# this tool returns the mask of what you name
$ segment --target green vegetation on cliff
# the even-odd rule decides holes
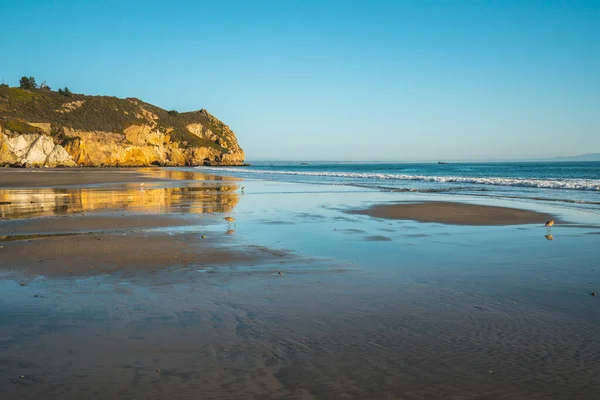
[[[178,112],[168,111],[135,98],[122,99],[108,96],[92,96],[70,93],[66,87],[67,94],[61,89],[61,93],[43,89],[25,89],[13,87],[0,87],[0,119],[11,120],[15,132],[28,133],[26,124],[22,124],[23,131],[15,126],[21,121],[51,123],[53,128],[67,127],[78,130],[110,132],[121,132],[131,125],[142,125],[148,122],[141,110],[146,110],[158,118],[154,121],[161,132],[168,133],[174,141],[180,142],[182,146],[212,147],[227,153],[227,149],[222,146],[222,142],[230,144],[231,140],[225,132],[226,126],[203,110],[190,112]],[[200,123],[221,139],[213,141],[195,135],[187,129],[187,125]],[[67,103],[74,104],[69,109],[62,106]]]

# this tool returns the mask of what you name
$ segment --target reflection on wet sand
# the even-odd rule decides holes
[[[157,179],[187,181],[219,181],[228,182],[241,180],[233,177],[226,177],[215,175],[210,175],[205,173],[194,171],[189,171],[169,169],[139,169],[140,172],[152,178]],[[237,190],[238,186],[234,189]]]
[[[230,181],[223,185],[216,185],[210,182],[194,182],[194,186],[157,188],[143,187],[139,184],[116,188],[59,188],[13,189],[0,190],[0,217],[5,218],[28,218],[58,214],[87,212],[96,210],[125,209],[136,212],[165,213],[181,212],[190,213],[229,212],[236,206],[240,196],[236,193],[238,186]]]
[[[547,240],[552,241],[554,238],[552,234],[546,234],[544,235]]]
[[[196,170],[186,170],[151,168],[78,168],[74,169],[45,169],[41,170],[21,169],[3,169],[0,175],[0,188],[14,188],[83,187],[87,185],[96,185],[121,184],[134,182],[138,183],[170,183],[170,181],[179,181],[178,183],[189,181],[240,181],[236,178],[224,177],[205,174]]]

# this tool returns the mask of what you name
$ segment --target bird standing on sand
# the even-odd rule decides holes
[[[223,218],[228,224],[230,228],[233,223],[235,226],[235,219],[233,217],[229,216],[224,218]]]
[[[241,187],[241,192],[243,195],[244,191],[245,187],[243,187],[245,186]]]
[[[549,232],[552,226],[553,226],[555,221],[553,219],[551,220],[550,220],[545,223],[545,226]]]

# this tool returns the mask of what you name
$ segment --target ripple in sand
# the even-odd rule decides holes
[[[369,236],[365,237],[365,240],[368,241],[380,241],[378,242],[385,241],[391,241],[392,239],[388,237],[380,235],[372,235],[374,236]]]

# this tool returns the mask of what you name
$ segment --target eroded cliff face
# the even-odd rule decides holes
[[[78,166],[152,166],[240,165],[244,163],[244,154],[233,131],[226,125],[204,110],[186,113],[169,112],[135,99],[121,99],[79,95],[77,100],[67,101],[63,96],[47,93],[10,88],[14,93],[0,92],[0,165],[65,167]],[[24,105],[23,98],[34,103]]]
[[[18,134],[14,135],[9,130],[5,130],[0,136],[0,165],[7,165],[11,166],[15,165],[30,166],[63,166],[67,167],[76,166],[76,164],[63,146],[57,144],[48,136],[42,133],[24,134]]]
[[[172,166],[223,165],[239,165],[244,163],[244,152],[238,147],[228,153],[212,147],[189,146],[182,147],[181,142],[173,141],[170,135],[161,132],[154,127],[147,125],[132,125],[124,130],[124,134],[106,132],[65,129],[64,135],[68,138],[64,146],[65,150],[73,159],[76,164],[82,166],[147,166],[151,165]]]

